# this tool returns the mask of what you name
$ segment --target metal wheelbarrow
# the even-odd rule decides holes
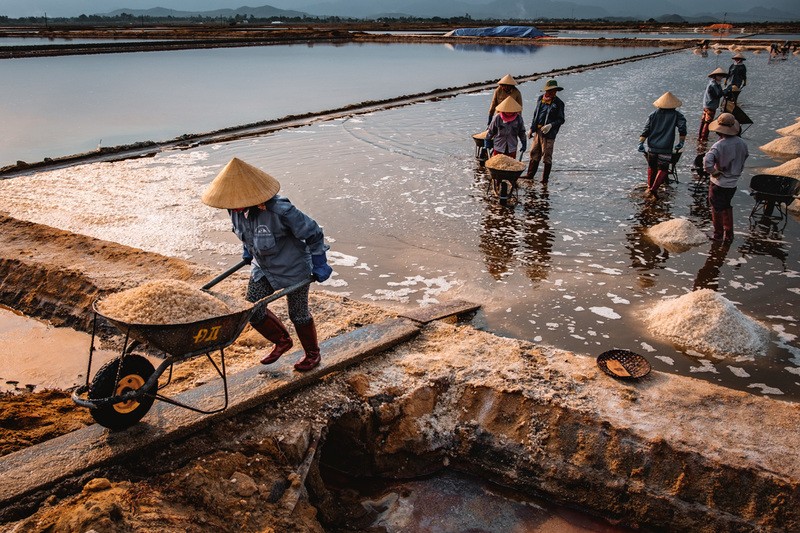
[[[478,134],[473,135],[472,137],[475,144],[475,158],[481,167],[489,157],[489,153],[484,143],[487,131],[485,131]]]
[[[256,302],[250,307],[219,316],[189,323],[169,324],[142,324],[128,323],[102,314],[97,308],[98,300],[93,303],[94,315],[86,383],[73,392],[72,399],[77,405],[88,408],[93,419],[99,424],[111,430],[123,430],[137,423],[149,410],[156,399],[203,414],[212,414],[225,410],[228,405],[228,390],[224,349],[237,339],[258,307],[276,300],[310,283],[311,278],[274,293]],[[204,410],[162,395],[160,391],[172,382],[173,365],[201,355],[206,357],[222,380],[224,395],[223,405],[216,409]],[[98,317],[102,317],[121,331],[125,336],[120,356],[103,365],[90,381]],[[164,353],[164,360],[156,369],[147,358],[131,352],[142,343]],[[241,262],[201,288],[206,290],[246,264]],[[220,365],[212,359],[211,352],[220,352]],[[159,379],[169,369],[167,382],[159,385]]]
[[[765,174],[759,174],[751,177],[749,194],[754,198],[755,203],[749,216],[751,220],[757,215],[761,214],[761,221],[777,226],[782,224],[779,229],[782,232],[788,222],[787,206],[800,196],[800,180],[785,176]],[[776,209],[778,213],[774,214]]]
[[[503,170],[487,167],[490,175],[490,181],[489,185],[495,196],[497,196],[501,203],[504,203],[511,199],[518,200],[518,192],[517,181],[525,170],[523,169],[518,171],[512,170]]]

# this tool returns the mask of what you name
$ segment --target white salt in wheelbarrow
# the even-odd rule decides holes
[[[256,302],[252,306],[224,315],[188,323],[172,324],[140,324],[128,323],[105,315],[98,311],[98,300],[93,303],[94,315],[86,383],[73,392],[72,399],[77,405],[89,408],[91,415],[97,423],[112,430],[123,430],[137,423],[149,410],[156,399],[203,414],[211,414],[226,410],[228,403],[228,393],[224,349],[235,341],[241,333],[258,306],[265,305],[309,284],[309,279],[276,292]],[[221,407],[211,410],[203,410],[162,395],[159,391],[171,383],[173,364],[204,354],[222,380],[225,401]],[[98,317],[103,318],[118,328],[125,336],[120,356],[110,361],[101,367],[90,382],[91,371]],[[142,343],[164,353],[164,360],[156,369],[146,357],[131,353]],[[206,290],[243,266],[244,260],[201,288]],[[220,365],[212,359],[211,353],[220,350]],[[159,385],[159,379],[167,369],[169,373],[166,383]]]

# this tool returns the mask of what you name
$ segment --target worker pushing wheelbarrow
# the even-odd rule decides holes
[[[513,97],[509,96],[497,106],[496,113],[491,121],[484,140],[486,149],[491,155],[484,165],[490,170],[492,188],[501,200],[507,200],[516,189],[516,181],[524,170],[526,166],[515,160],[518,152],[522,158],[527,146],[527,138],[524,123],[521,115],[522,107]]]
[[[181,341],[159,347],[170,356],[160,367],[171,368],[171,362],[223,348],[235,341],[247,322],[274,345],[270,353],[261,359],[261,364],[272,364],[293,347],[293,342],[289,332],[278,317],[267,308],[266,303],[286,294],[289,318],[304,350],[304,357],[294,365],[295,370],[302,372],[311,370],[320,364],[321,358],[315,324],[308,305],[309,280],[326,281],[333,271],[327,262],[323,231],[315,221],[295,207],[288,199],[277,195],[281,184],[267,173],[234,157],[215,178],[202,195],[202,202],[213,207],[227,209],[236,235],[243,242],[243,264],[253,263],[245,299],[254,304],[250,309],[177,326],[162,324],[158,327],[141,329],[126,321],[117,321],[117,326],[128,335],[132,335],[149,344],[155,344],[166,330],[171,330]],[[118,413],[120,400],[133,399],[134,387],[146,389],[145,398],[152,404],[158,377],[133,378],[128,389],[119,380],[124,364],[119,360],[111,387],[115,394],[107,402]],[[141,414],[138,407],[127,406],[121,410],[131,409],[141,416],[150,408],[148,404]],[[98,407],[97,398],[90,398],[94,405],[83,404],[91,408]],[[201,341],[199,346],[190,343],[188,339]],[[224,360],[221,374],[224,378]]]

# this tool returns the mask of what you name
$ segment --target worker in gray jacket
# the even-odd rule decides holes
[[[252,269],[245,299],[254,303],[279,290],[312,278],[323,283],[331,275],[332,269],[327,263],[326,252],[329,247],[325,243],[322,229],[316,222],[298,209],[286,198],[279,196],[280,183],[267,173],[234,157],[214,179],[202,195],[202,202],[212,207],[227,209],[233,225],[233,231],[244,245],[243,259],[252,261]],[[308,371],[319,365],[321,359],[315,324],[308,305],[309,289],[307,284],[287,295],[288,313],[305,353],[304,357],[293,366],[297,371]],[[261,360],[261,364],[271,364],[292,347],[293,343],[288,331],[276,315],[263,304],[253,312],[249,322],[253,328],[274,344],[272,351]]]
[[[712,122],[709,128],[720,136],[720,140],[715,143],[704,156],[703,164],[706,171],[710,176],[708,196],[711,212],[713,229],[712,240],[728,242],[733,241],[733,210],[731,202],[736,190],[738,180],[743,172],[745,161],[749,155],[746,143],[739,135],[742,127],[731,113],[721,113],[717,120]]]
[[[723,94],[722,82],[726,75],[725,71],[719,67],[708,75],[709,80],[703,99],[703,114],[700,124],[700,129],[698,135],[698,141],[705,144],[708,140],[709,126],[714,119]]]
[[[650,114],[643,130],[640,136],[638,150],[646,155],[648,164],[647,185],[647,195],[653,197],[657,197],[657,190],[665,180],[671,164],[673,153],[682,150],[687,132],[686,120],[683,114],[676,110],[683,104],[680,100],[668,91],[652,103],[658,109]],[[677,128],[679,136],[679,143],[675,145],[675,132]]]

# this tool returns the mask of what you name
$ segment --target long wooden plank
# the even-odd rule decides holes
[[[432,306],[418,308],[402,314],[400,316],[406,318],[425,324],[440,319],[455,315],[460,315],[476,311],[481,306],[472,302],[461,300],[452,300]]]

